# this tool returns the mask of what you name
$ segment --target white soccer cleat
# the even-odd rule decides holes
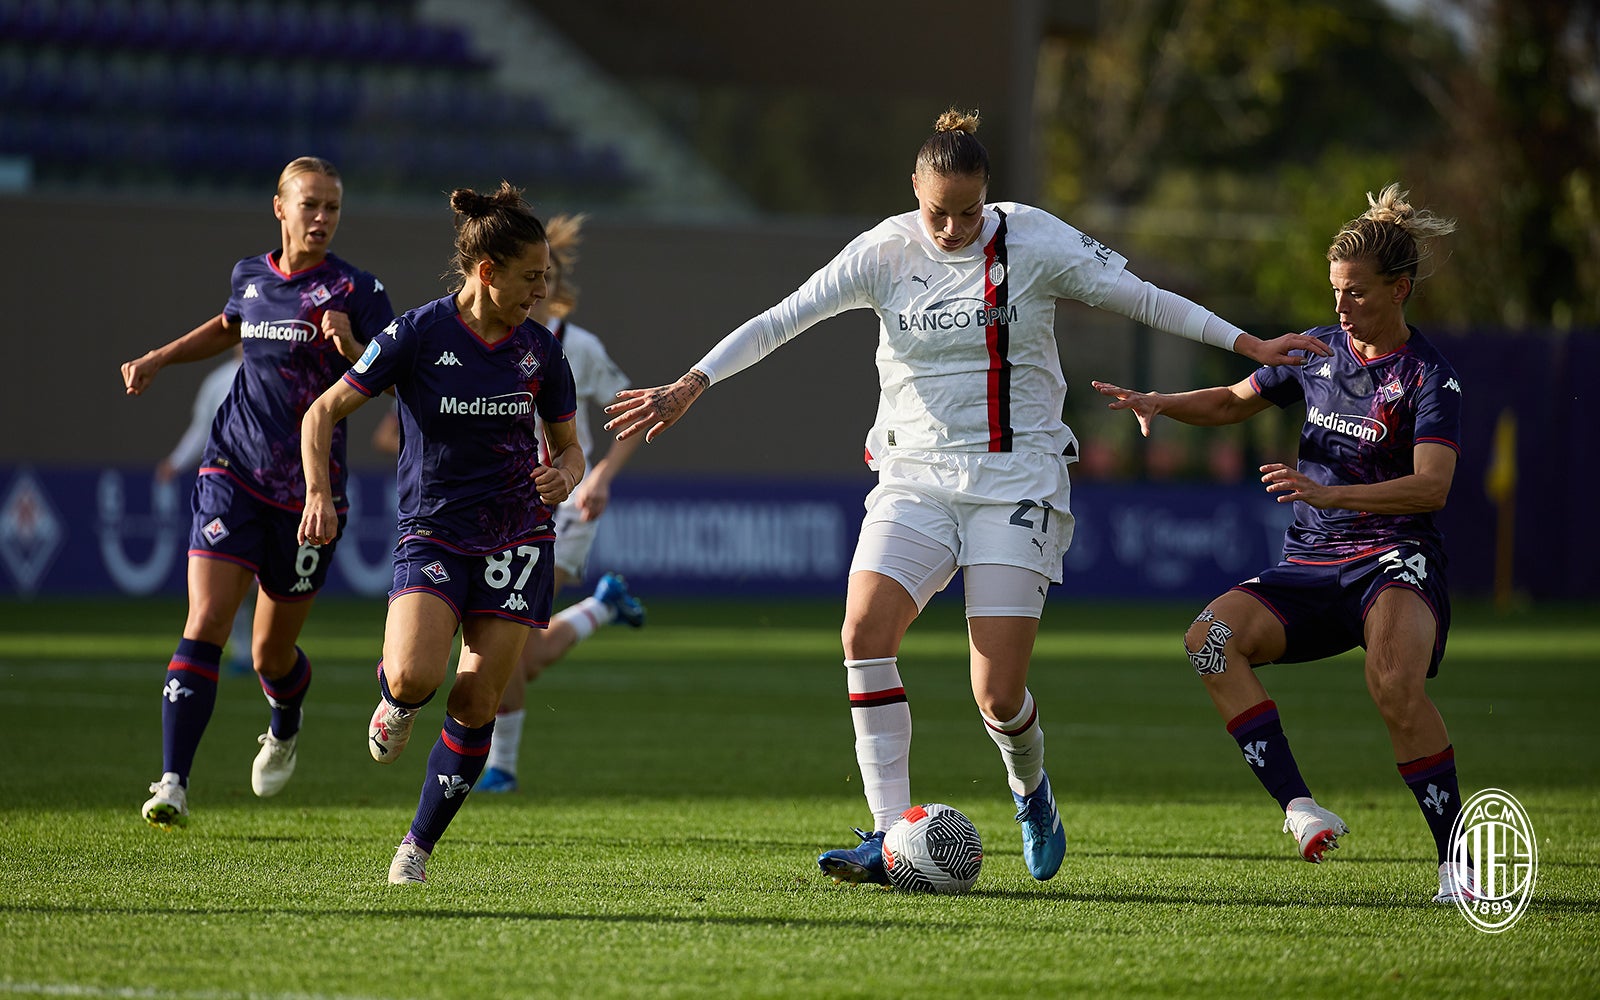
[[[1309,863],[1320,863],[1326,851],[1337,849],[1337,839],[1348,832],[1348,828],[1340,818],[1308,797],[1299,797],[1289,802],[1282,831],[1292,834],[1296,839],[1301,857]]]
[[[388,873],[388,882],[397,885],[426,883],[425,865],[431,853],[412,843],[402,842],[398,847]]]
[[[251,777],[252,789],[257,796],[264,798],[273,796],[281,790],[293,774],[296,764],[296,747],[298,735],[281,740],[274,736],[270,730],[257,738],[262,747],[253,761]]]
[[[391,704],[385,699],[381,699],[369,723],[369,751],[374,759],[382,763],[392,762],[406,746],[415,720],[415,713]]]
[[[186,799],[186,791],[177,773],[165,772],[159,782],[149,785],[149,791],[154,794],[142,806],[142,815],[149,824],[165,829],[187,826],[188,814]]]
[[[1460,862],[1445,862],[1439,866],[1439,890],[1432,900],[1435,904],[1448,905],[1470,902],[1478,898],[1474,871],[1467,865]]]

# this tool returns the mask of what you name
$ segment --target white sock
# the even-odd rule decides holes
[[[867,802],[873,815],[875,831],[886,831],[906,808],[911,806],[909,787],[909,750],[912,734],[911,714],[897,666],[897,657],[845,661],[852,720],[856,734],[855,748]]]
[[[576,633],[575,642],[580,642],[589,637],[602,626],[611,623],[615,618],[616,612],[611,606],[591,596],[580,601],[564,609],[555,616],[552,625],[558,622],[570,625]]]
[[[1043,779],[1044,734],[1038,721],[1036,706],[1030,691],[1026,691],[1022,710],[1012,719],[1002,722],[990,719],[980,712],[989,736],[999,748],[1008,776],[1008,784],[1016,794],[1026,795],[1037,789]]]
[[[497,715],[487,760],[486,767],[496,768],[514,775],[517,773],[517,763],[525,718],[525,709],[521,709]]]

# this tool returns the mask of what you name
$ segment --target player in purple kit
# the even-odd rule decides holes
[[[570,496],[586,469],[573,420],[578,405],[570,367],[555,336],[528,317],[533,306],[546,295],[551,253],[544,228],[514,187],[505,182],[492,196],[460,188],[449,199],[457,218],[456,265],[462,279],[457,292],[408,312],[370,343],[355,365],[310,407],[302,446],[307,483],[300,538],[311,545],[335,536],[340,524],[329,460],[333,427],[370,398],[393,386],[400,404],[402,446],[397,469],[400,534],[378,678],[381,697],[368,728],[368,749],[379,762],[392,762],[407,744],[417,713],[443,684],[458,627],[463,646],[441,733],[429,756],[418,809],[389,869],[390,883],[424,883],[426,860],[484,769],[499,701],[532,628],[547,628],[553,597],[554,506]],[[550,464],[541,464],[537,417],[543,425]]]
[[[1283,561],[1213,600],[1187,631],[1184,644],[1215,705],[1263,785],[1285,811],[1284,831],[1293,835],[1303,859],[1317,863],[1348,829],[1338,816],[1315,802],[1297,766],[1275,706],[1252,668],[1268,663],[1318,660],[1362,645],[1368,689],[1388,728],[1400,775],[1413,793],[1437,844],[1439,886],[1434,902],[1452,903],[1473,893],[1472,871],[1452,857],[1448,838],[1461,806],[1453,749],[1443,720],[1424,688],[1444,655],[1450,617],[1442,538],[1432,515],[1445,504],[1458,460],[1462,387],[1448,362],[1403,316],[1431,238],[1451,233],[1455,223],[1413,208],[1397,185],[1390,185],[1338,233],[1327,253],[1339,324],[1307,331],[1333,348],[1333,356],[1300,366],[1265,367],[1235,385],[1174,394],[1140,393],[1096,381],[1113,409],[1132,409],[1147,436],[1154,415],[1205,426],[1239,422],[1270,407],[1306,403],[1297,467],[1274,462],[1261,466],[1262,481],[1279,502],[1294,502],[1295,520],[1286,535]]]
[[[187,788],[194,757],[214,707],[222,645],[253,578],[260,583],[252,646],[254,667],[271,708],[271,721],[252,768],[252,789],[262,798],[278,793],[293,773],[302,706],[311,677],[310,663],[296,642],[331,563],[337,530],[316,546],[295,541],[303,492],[299,425],[306,408],[360,356],[365,343],[394,318],[381,282],[328,252],[343,209],[342,183],[332,163],[302,156],[283,168],[272,204],[282,233],[282,249],[245,258],[234,265],[230,297],[222,313],[170,343],[121,366],[127,394],[140,396],[165,365],[208,359],[243,342],[241,371],[213,421],[193,494],[188,569],[189,607],[182,638],[168,666],[162,697],[163,773],[141,811],[149,823],[165,828],[188,823]],[[342,525],[345,480],[343,426],[335,431],[333,489]]]

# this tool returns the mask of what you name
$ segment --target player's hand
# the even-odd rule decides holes
[[[1263,341],[1248,334],[1240,338],[1236,345],[1238,352],[1265,366],[1302,366],[1308,363],[1313,355],[1326,357],[1332,355],[1332,349],[1321,340],[1302,334],[1287,334],[1271,340]],[[1306,352],[1297,355],[1293,352]]]
[[[1327,487],[1316,482],[1294,468],[1280,463],[1270,463],[1260,466],[1261,480],[1266,486],[1266,491],[1280,503],[1303,501],[1316,508],[1326,507]]]
[[[1114,410],[1131,410],[1137,418],[1143,436],[1149,436],[1153,418],[1161,412],[1160,394],[1138,392],[1122,388],[1113,384],[1092,380],[1091,385],[1101,394],[1111,398],[1107,408]]]
[[[545,503],[553,506],[567,500],[577,485],[571,473],[560,467],[541,465],[535,468],[532,478],[541,500]]]
[[[618,393],[619,401],[604,408],[604,412],[615,415],[605,425],[605,429],[616,432],[616,440],[622,441],[644,431],[647,443],[678,421],[710,383],[705,374],[694,368],[672,384],[648,389],[626,389]]]
[[[141,394],[153,380],[161,365],[154,358],[154,352],[148,352],[140,358],[121,364],[121,373],[125,386],[126,394],[136,396]]]
[[[338,310],[328,310],[323,312],[320,325],[324,339],[332,340],[342,356],[353,363],[361,355],[363,348],[355,338],[348,314]]]
[[[579,511],[580,519],[587,522],[596,520],[603,514],[609,502],[609,484],[600,476],[588,476],[578,487],[573,495],[573,501]]]
[[[338,534],[338,516],[331,495],[308,493],[297,533],[298,544],[322,545],[332,541]]]

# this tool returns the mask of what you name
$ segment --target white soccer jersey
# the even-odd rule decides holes
[[[873,308],[880,320],[877,360],[881,393],[875,422],[866,439],[869,464],[892,451],[1062,453],[1074,448],[1074,437],[1061,418],[1066,389],[1055,338],[1055,301],[1065,298],[1100,306],[1127,265],[1124,257],[1048,213],[1026,205],[1005,202],[985,206],[983,229],[971,245],[954,253],[941,250],[927,234],[916,211],[892,217],[857,238],[788,298],[737,329],[697,365],[714,381],[729,376],[825,318],[856,308]]]
[[[590,424],[590,407],[603,407],[615,401],[616,394],[630,385],[629,380],[610,357],[599,338],[590,331],[564,320],[558,320],[550,327],[561,342],[572,371],[579,404],[575,420],[578,441],[586,457],[590,455],[593,442]]]

